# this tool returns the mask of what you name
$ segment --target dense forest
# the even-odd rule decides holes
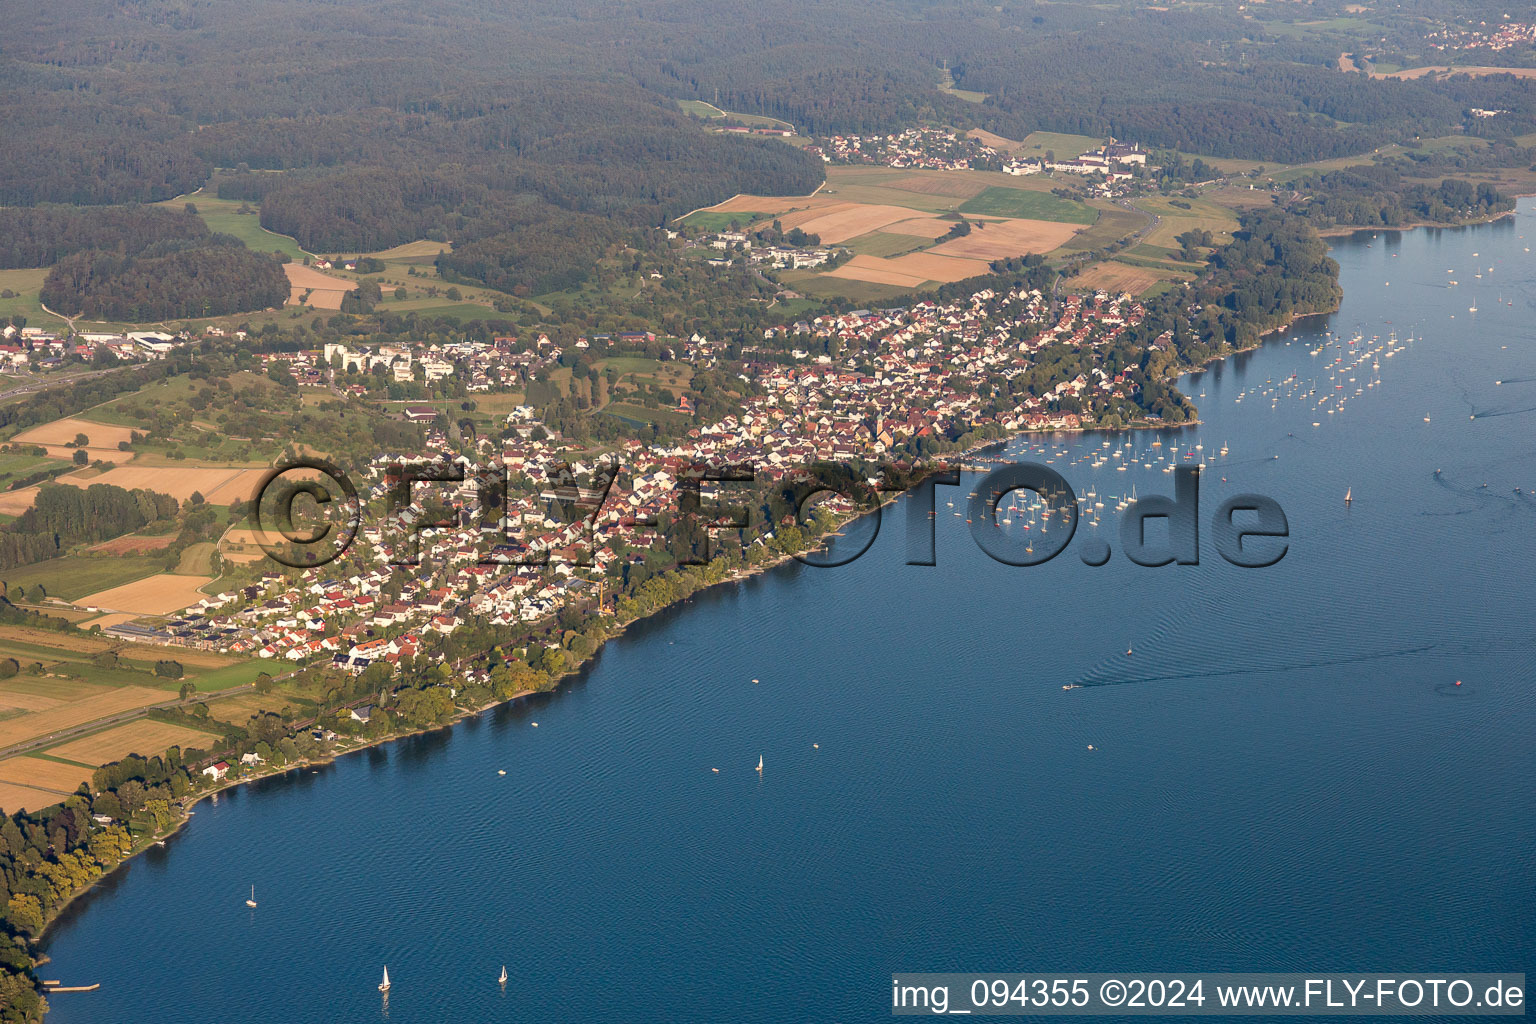
[[[158,243],[133,255],[96,249],[77,252],[57,262],[46,279],[40,294],[41,302],[66,316],[81,313],[97,319],[122,322],[145,322],[192,317],[217,316],[282,306],[291,290],[281,265],[273,256],[252,252],[236,240],[213,235],[209,244],[186,247],[177,243]]]
[[[1428,0],[1357,30],[1317,20],[1299,30],[1289,12],[1032,1],[996,6],[974,0],[857,0],[825,7],[780,0],[734,5],[676,0],[626,7],[540,0],[511,9],[482,0],[443,0],[428,19],[406,0],[338,0],[319,9],[303,0],[260,0],[235,6],[173,0],[125,0],[106,9],[87,0],[18,7],[0,48],[0,108],[16,144],[0,149],[0,204],[141,202],[169,198],[199,187],[220,167],[219,195],[261,200],[263,224],[317,251],[366,251],[420,238],[447,240],[471,250],[444,267],[463,278],[529,286],[569,279],[577,260],[566,229],[579,227],[589,256],[615,241],[614,231],[556,215],[575,214],[611,220],[620,228],[648,227],[738,192],[804,194],[821,180],[820,162],[780,143],[702,132],[672,101],[701,98],[736,111],[776,116],[812,133],[900,129],[928,119],[988,128],[1014,139],[1038,129],[1122,137],[1196,153],[1272,161],[1312,161],[1458,130],[1499,141],[1536,129],[1536,81],[1511,77],[1390,80],[1337,70],[1338,56],[1373,40],[1408,38],[1402,26],[1465,20],[1456,4]],[[987,94],[978,104],[936,89],[947,69],[959,87]],[[536,259],[526,252],[530,240],[559,249]],[[1472,116],[1473,107],[1507,112],[1491,119]]]
[[[100,542],[138,530],[153,522],[172,520],[178,509],[176,498],[146,490],[128,490],[113,485],[97,483],[85,488],[66,485],[49,485],[41,488],[32,507],[0,531],[0,571],[58,556],[75,544]]]
[[[51,206],[31,208],[0,208],[0,269],[49,267],[69,255],[89,249],[110,251],[130,256],[165,241],[206,240],[210,233],[205,223],[192,211],[149,206],[71,208]]]
[[[1396,170],[1388,165],[1354,167],[1332,172],[1315,172],[1296,180],[1294,188],[1309,194],[1300,211],[1317,227],[1351,226],[1370,227],[1399,227],[1417,222],[1452,223],[1491,216],[1514,208],[1514,200],[1486,182],[1475,185],[1461,179],[1447,178],[1438,185],[1404,183]]]

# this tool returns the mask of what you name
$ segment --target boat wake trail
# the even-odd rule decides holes
[[[1077,682],[1076,687],[1086,688],[1172,681],[1280,673],[1371,662],[1427,653],[1438,648],[1438,643],[1332,658],[1308,660],[1269,666],[1253,665],[1197,671],[1186,671],[1119,679],[1084,679]]]

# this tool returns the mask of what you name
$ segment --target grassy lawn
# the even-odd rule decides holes
[[[691,421],[689,416],[667,409],[653,409],[642,406],[622,402],[610,404],[604,411],[608,414],[637,423],[653,423],[661,425],[668,425],[674,428],[686,427]]]
[[[930,246],[932,242],[917,236],[878,232],[874,232],[851,240],[845,244],[853,253],[885,258],[906,254]]]
[[[159,557],[123,555],[95,557],[66,556],[0,572],[0,576],[10,588],[22,586],[30,589],[41,583],[49,596],[72,600],[141,579],[164,570],[164,559]]]
[[[46,468],[74,465],[67,460],[27,455],[0,455],[0,489],[5,489],[14,481]]]
[[[251,250],[263,252],[280,251],[301,262],[306,253],[293,238],[268,231],[259,224],[259,213],[242,214],[237,212],[243,204],[240,200],[225,200],[205,194],[171,200],[161,204],[178,210],[190,201],[197,207],[198,215],[211,231],[232,235],[242,240]],[[250,209],[257,210],[255,204],[248,204]]]
[[[987,216],[996,216],[1092,225],[1097,218],[1096,212],[1085,204],[1043,192],[993,186],[959,206],[960,213]]]
[[[1101,138],[1089,136],[1037,131],[1031,133],[1023,140],[1020,151],[1022,155],[1030,157],[1044,157],[1048,152],[1053,153],[1057,159],[1072,159],[1084,152],[1099,147],[1105,141]]]
[[[217,546],[212,542],[201,542],[189,546],[183,551],[176,570],[177,574],[186,575],[213,576],[212,560]]]
[[[284,662],[278,664],[268,661],[253,660],[193,674],[196,670],[188,666],[188,678],[194,683],[199,691],[214,691],[252,683],[264,672],[273,676],[281,674],[293,667],[292,663]],[[174,659],[174,652],[167,656]],[[180,681],[175,681],[178,688]]]
[[[7,317],[18,315],[26,317],[30,326],[44,326],[62,322],[44,312],[39,301],[38,293],[48,273],[48,269],[10,269],[0,271],[0,291],[10,291],[16,293],[12,298],[0,298],[0,316]]]
[[[698,100],[676,100],[678,107],[686,113],[703,118],[719,118],[725,116],[724,111],[706,102]]]
[[[683,225],[709,231],[722,231],[730,229],[733,223],[745,226],[768,217],[767,213],[753,212],[726,212],[698,211],[684,218]]]

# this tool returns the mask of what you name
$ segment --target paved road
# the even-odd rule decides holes
[[[43,378],[30,376],[18,379],[27,381],[0,392],[0,400],[12,397],[44,391],[61,385],[77,383],[83,380],[142,366],[142,363],[130,363],[119,366]]]

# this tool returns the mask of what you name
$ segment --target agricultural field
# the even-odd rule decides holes
[[[72,463],[67,460],[29,454],[0,454],[0,488],[5,488],[14,482],[51,467],[59,468],[71,467]]]
[[[160,755],[172,746],[206,748],[219,739],[217,735],[173,724],[141,719],[64,743],[46,750],[47,755],[95,767],[114,762],[132,754],[148,757]],[[0,779],[5,779],[4,768],[28,758],[15,758],[0,764]],[[85,776],[89,779],[90,769],[85,769]]]
[[[246,500],[252,497],[256,486],[266,471],[258,468],[195,466],[180,464],[165,466],[135,463],[117,466],[87,479],[75,474],[59,478],[59,482],[83,486],[95,483],[105,483],[131,490],[137,488],[153,490],[184,501],[194,493],[201,493],[208,503],[226,505],[235,499]]]
[[[36,738],[46,736],[120,713],[139,709],[176,698],[174,693],[163,689],[133,685],[110,687],[87,683],[94,691],[72,700],[59,700],[50,707],[0,721],[0,748]],[[0,685],[0,704],[7,703],[13,681]]]
[[[49,597],[74,600],[86,595],[139,580],[164,570],[164,559],[156,556],[126,555],[92,557],[69,555],[2,571],[0,577],[13,592],[20,586],[30,591],[40,583]]]
[[[287,263],[283,268],[291,286],[288,305],[306,305],[317,309],[340,310],[344,296],[356,286],[353,281],[329,275],[313,268],[296,263]]]
[[[682,223],[687,226],[713,232],[730,230],[733,224],[745,225],[768,218],[768,214],[756,210],[726,211],[707,210],[695,212],[682,219]]]
[[[75,600],[77,604],[107,612],[123,612],[144,615],[167,615],[181,610],[208,596],[200,589],[213,581],[214,577],[161,573],[140,580],[88,594]]]
[[[1169,272],[1124,263],[1117,260],[1111,260],[1094,264],[1068,280],[1065,284],[1073,290],[1101,289],[1113,293],[1127,292],[1133,295],[1143,295],[1155,287],[1174,278]],[[1182,279],[1191,279],[1193,274],[1182,275]]]
[[[1463,74],[1475,77],[1484,77],[1496,75],[1511,75],[1518,78],[1536,78],[1536,68],[1514,67],[1457,66],[1434,65],[1386,72],[1372,72],[1371,78],[1414,79],[1428,76],[1439,77]]]
[[[1054,196],[1050,179],[1026,180],[999,173],[975,171],[927,171],[867,166],[829,167],[827,185],[810,197],[737,196],[687,220],[707,215],[755,226],[776,218],[785,229],[797,228],[819,237],[823,244],[844,246],[854,253],[853,258],[832,270],[785,272],[780,276],[787,285],[814,296],[842,296],[862,301],[881,301],[909,291],[985,273],[991,260],[1033,253],[1046,253],[1069,245],[1104,217],[1103,207]],[[963,216],[972,222],[972,232],[963,238],[939,241]]]
[[[12,269],[0,270],[0,293],[7,291],[14,293],[10,298],[0,297],[0,317],[7,318],[18,315],[26,317],[31,326],[40,326],[55,322],[62,324],[62,320],[56,321],[43,310],[39,300],[39,292],[49,270],[44,269]]]
[[[959,212],[969,215],[1045,221],[1056,221],[1088,225],[1096,220],[1095,211],[1081,203],[1044,192],[1007,187],[993,186],[959,206]]]
[[[271,232],[260,226],[258,206],[237,200],[226,200],[201,192],[181,197],[156,204],[179,210],[189,202],[195,205],[199,217],[214,232],[229,234],[241,239],[251,250],[262,252],[283,252],[296,261],[302,261],[307,254],[292,237]],[[253,211],[249,213],[238,212],[243,206]]]
[[[1037,131],[1031,133],[1018,145],[1017,154],[1022,157],[1031,158],[1046,158],[1051,155],[1058,159],[1072,159],[1086,151],[1095,149],[1104,144],[1104,138],[1090,136]]]

